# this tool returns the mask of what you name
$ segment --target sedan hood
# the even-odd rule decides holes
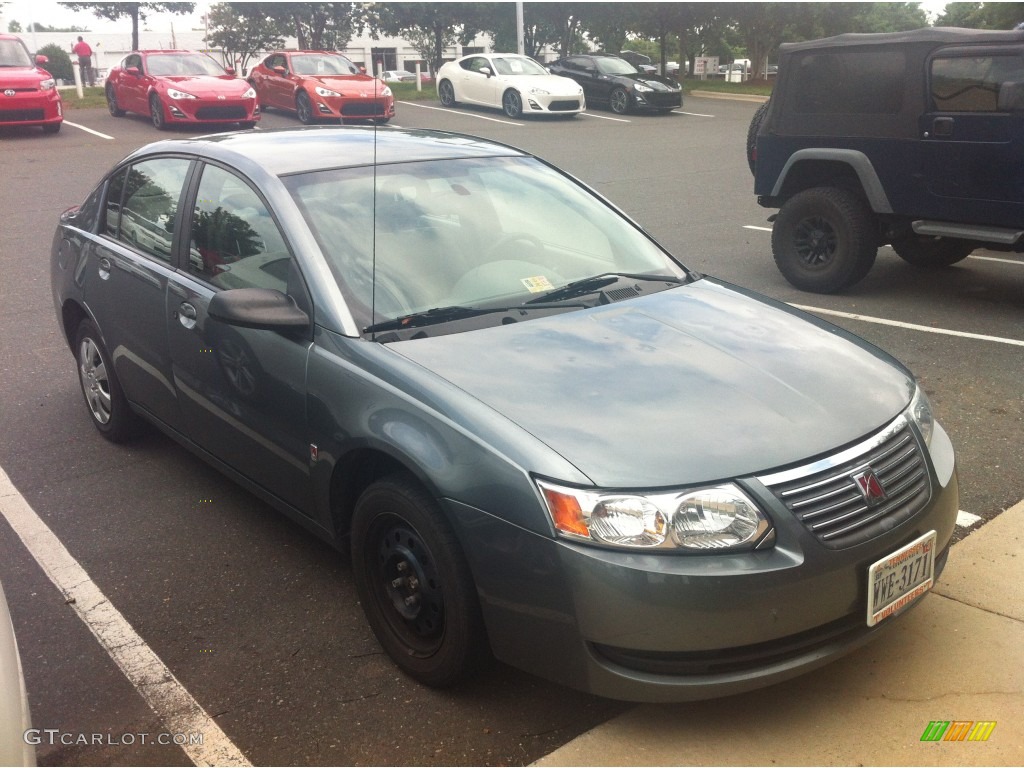
[[[307,78],[308,82],[315,85],[319,85],[337,91],[374,94],[384,89],[388,85],[376,78],[365,74],[350,74],[348,75],[325,75]]]
[[[0,92],[4,89],[13,89],[38,88],[40,82],[52,78],[47,71],[34,67],[5,67],[0,69]]]
[[[499,79],[522,89],[528,93],[531,88],[539,88],[547,91],[553,95],[578,95],[581,91],[581,87],[577,82],[569,78],[556,75],[499,75]]]
[[[251,87],[247,82],[234,76],[225,74],[224,76],[201,75],[189,76],[166,76],[159,79],[171,85],[194,96],[202,98],[216,97],[221,95],[231,98],[238,98]]]
[[[705,279],[686,286],[616,304],[487,329],[389,344],[390,348],[441,376],[511,420],[576,466],[598,486],[628,488],[679,486],[751,475],[825,454],[859,439],[890,421],[908,405],[915,386],[911,375],[891,357],[838,328],[724,284]]]
[[[676,82],[664,77],[653,74],[635,73],[637,74],[620,74],[612,76],[615,78],[639,82],[658,91],[675,91],[679,90],[679,86]]]

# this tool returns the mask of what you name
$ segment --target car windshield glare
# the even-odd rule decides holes
[[[318,54],[311,54],[307,55],[292,55],[292,64],[295,74],[311,76],[358,74],[358,69],[346,58],[338,55]]]
[[[597,275],[616,274],[666,276],[665,287],[687,277],[687,272],[640,230],[588,190],[534,158],[497,157],[416,162],[373,167],[324,171],[286,177],[285,181],[320,246],[360,328],[440,307],[518,307],[574,282]],[[646,290],[661,290],[656,281]],[[497,324],[501,316],[485,315]]]
[[[222,76],[226,74],[225,69],[219,65],[212,59],[204,54],[193,53],[195,54],[165,54],[151,55],[147,57],[147,65],[150,76]]]
[[[493,57],[492,61],[497,74],[508,76],[513,75],[517,76],[528,75],[546,75],[550,74],[545,68],[533,60],[525,57],[514,56],[516,57]]]
[[[604,74],[637,74],[638,70],[631,64],[623,59],[613,58],[596,58],[598,71]]]
[[[34,66],[31,58],[23,44],[17,40],[0,40],[0,66],[7,67],[29,67]]]

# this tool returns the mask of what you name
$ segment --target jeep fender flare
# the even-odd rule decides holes
[[[772,197],[779,197],[782,193],[785,181],[791,169],[797,164],[803,161],[816,161],[820,160],[843,163],[851,167],[858,177],[871,209],[876,213],[891,214],[893,210],[880,180],[871,162],[865,154],[856,150],[832,148],[810,148],[799,150],[791,155],[779,175],[771,194]]]

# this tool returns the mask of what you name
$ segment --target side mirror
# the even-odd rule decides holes
[[[1005,112],[1015,112],[1024,111],[1024,82],[1005,82],[1001,84],[998,94],[997,105],[998,111]]]
[[[213,296],[208,307],[208,316],[232,326],[248,328],[270,330],[292,331],[305,329],[310,326],[310,317],[297,306],[291,298],[277,290],[258,288],[240,288],[221,291]]]
[[[236,74],[236,70],[232,67],[226,67],[224,72],[228,75],[234,76]]]
[[[478,71],[483,74],[489,78],[493,76],[493,72],[490,67],[484,66],[479,69]]]
[[[287,74],[287,71],[285,67],[281,65],[273,66],[273,71],[278,74],[283,76]]]
[[[358,69],[360,74],[366,74],[367,72],[365,66],[359,66]]]
[[[36,63],[40,65],[44,65],[48,63],[49,60],[47,56],[39,54],[37,54],[35,58]]]
[[[126,74],[136,77],[141,77],[141,70],[137,67],[128,67],[124,70]]]

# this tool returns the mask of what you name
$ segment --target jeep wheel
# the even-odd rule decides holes
[[[756,151],[756,140],[761,124],[768,109],[769,102],[765,102],[757,110],[754,114],[748,129],[746,144],[746,152],[747,160],[751,173],[755,173]]]
[[[864,201],[853,192],[838,188],[820,187],[806,190],[795,195],[784,203],[775,221],[772,236],[773,255],[779,269],[789,282],[799,289],[819,293],[833,293],[852,286],[867,274],[874,262],[877,252],[877,235],[872,213]]]
[[[908,263],[916,267],[946,267],[963,260],[974,250],[974,244],[968,241],[947,238],[924,236],[912,234],[893,241],[892,247],[900,257]]]

